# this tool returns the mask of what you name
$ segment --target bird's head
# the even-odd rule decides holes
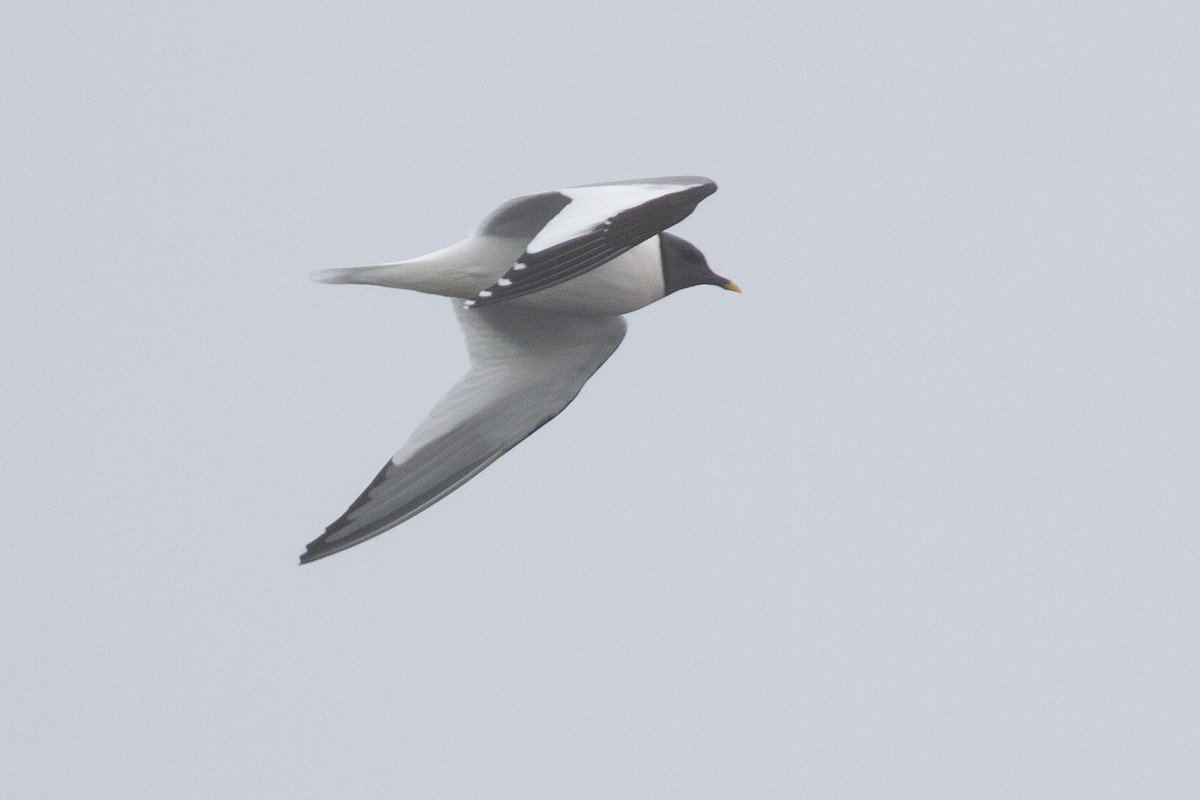
[[[698,248],[677,236],[665,232],[660,234],[660,248],[665,294],[670,294],[680,289],[702,284],[712,284],[731,291],[740,292],[740,288],[733,282],[714,273],[709,267],[704,256]]]

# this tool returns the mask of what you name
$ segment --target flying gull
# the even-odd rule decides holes
[[[713,273],[695,245],[664,231],[687,217],[700,201],[717,190],[714,182],[704,177],[665,177],[603,183],[519,197],[502,204],[467,239],[428,255],[396,263],[319,271],[312,276],[319,282],[367,284],[406,289],[452,297],[470,359],[470,370],[437,404],[404,445],[348,509],[309,545],[299,561],[303,564],[342,551],[402,523],[454,491],[563,410],[623,340],[627,326],[622,316],[691,285],[710,284],[738,292],[737,284]]]

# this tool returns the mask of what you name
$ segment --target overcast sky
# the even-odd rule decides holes
[[[0,12],[0,499],[6,555],[0,561],[0,793],[6,797],[171,798],[1192,798],[1200,794],[1200,19],[1195,3],[338,3],[17,3]],[[561,416],[440,504],[377,539],[302,569],[296,557],[352,501],[467,364],[448,300],[381,288],[312,284],[310,270],[412,257],[454,242],[509,196],[585,183],[674,173],[710,175],[721,188],[678,227],[744,295],[698,286],[630,316],[627,340]]]

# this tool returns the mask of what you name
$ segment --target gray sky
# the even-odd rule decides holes
[[[1200,791],[1200,321],[1200,15],[1194,4],[530,4],[16,4],[0,12],[0,257],[6,279],[0,298],[0,507],[3,511],[0,786],[5,797],[351,798],[1195,797]],[[446,500],[380,538],[303,569],[295,557],[363,488],[467,363],[447,300],[383,289],[311,284],[309,270],[410,257],[453,242],[508,196],[583,183],[677,173],[710,175],[722,188],[677,229],[746,294],[692,288],[631,316],[627,341],[563,415]]]

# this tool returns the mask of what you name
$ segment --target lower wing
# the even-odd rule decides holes
[[[622,341],[627,326],[621,317],[583,317],[505,306],[463,310],[455,300],[456,314],[464,331],[471,360],[470,371],[439,402],[406,443],[339,519],[309,545],[299,561],[306,563],[339,552],[402,523],[455,490],[563,410]]]

